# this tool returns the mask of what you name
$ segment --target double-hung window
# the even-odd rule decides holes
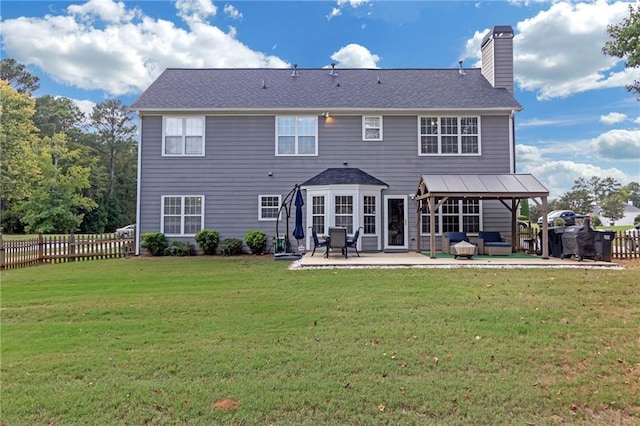
[[[480,230],[480,201],[476,200],[448,200],[441,205],[436,213],[435,218],[435,233],[454,232],[478,233]],[[422,226],[421,230],[423,234],[430,234],[430,214],[426,204],[421,218]]]
[[[305,156],[313,156],[317,155],[317,116],[278,116],[276,119],[276,155]]]
[[[380,141],[383,139],[382,124],[382,116],[362,116],[362,137],[364,141]]]
[[[204,136],[205,122],[204,117],[164,117],[163,122],[163,156],[204,156]]]
[[[189,195],[191,196],[162,196],[162,233],[169,235],[194,235],[204,228],[204,196]]]
[[[352,195],[336,195],[334,199],[334,221],[336,226],[346,228],[348,234],[352,234],[354,231],[353,227],[354,219],[354,206],[353,202],[354,198]]]
[[[314,230],[319,234],[323,234],[326,232],[325,219],[325,196],[321,195],[312,197],[312,209],[311,213],[312,217],[312,225]]]
[[[369,235],[376,235],[376,224],[377,220],[376,213],[376,209],[377,203],[376,196],[368,195],[363,196],[363,233]]]
[[[433,116],[429,117],[419,117],[419,155],[476,155],[480,154],[480,119],[476,116],[448,117],[440,117]]]
[[[278,219],[278,214],[280,210],[281,196],[279,195],[259,195],[259,221],[274,221]]]

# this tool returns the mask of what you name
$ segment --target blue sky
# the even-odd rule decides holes
[[[511,25],[514,29],[515,96],[525,109],[516,115],[517,171],[532,173],[550,189],[552,198],[569,191],[574,181],[581,177],[613,177],[623,184],[640,181],[640,102],[623,87],[640,77],[640,70],[624,70],[623,61],[604,56],[600,51],[607,38],[606,25],[618,23],[628,15],[629,1],[408,1],[347,0],[329,1],[271,1],[159,0],[117,2],[113,0],[42,1],[2,0],[1,17],[2,56],[14,58],[40,79],[41,87],[35,95],[65,96],[75,100],[82,109],[88,112],[94,104],[113,97],[130,105],[165,67],[288,67],[295,63],[302,68],[326,67],[333,62],[339,67],[390,68],[455,68],[462,59],[465,67],[479,67],[480,40],[493,25]]]

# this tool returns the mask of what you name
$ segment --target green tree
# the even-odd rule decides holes
[[[58,133],[66,133],[68,137],[70,133],[79,132],[84,119],[84,115],[74,101],[65,97],[60,97],[56,98],[49,95],[45,95],[36,99],[35,107],[36,111],[33,117],[34,124],[38,127],[41,137],[47,136],[52,137]]]
[[[112,231],[124,222],[131,223],[135,218],[136,183],[137,165],[137,146],[135,140],[136,127],[126,106],[118,100],[108,100],[95,106],[90,116],[90,125],[96,129],[96,137],[92,144],[101,157],[103,165],[107,172],[107,182],[102,205],[107,216],[105,230]]]
[[[631,182],[623,188],[627,195],[627,199],[632,202],[633,206],[640,207],[640,184],[636,182]]]
[[[24,65],[19,63],[11,58],[3,58],[0,63],[0,79],[5,81],[17,91],[25,94],[30,95],[39,88],[39,81],[38,77],[34,76],[27,71]]]
[[[590,183],[583,178],[580,178],[574,181],[573,189],[560,197],[559,203],[562,209],[569,209],[581,214],[588,214],[592,209],[595,199],[592,188],[590,188]]]
[[[1,218],[2,228],[7,232],[17,232],[22,230],[19,217],[14,209],[20,202],[28,197],[32,189],[32,183],[37,179],[38,169],[33,149],[38,142],[37,129],[31,120],[34,113],[34,101],[26,94],[20,93],[5,81],[0,81],[0,150],[2,158],[0,162],[0,180],[2,184],[2,190],[0,194]]]
[[[608,196],[602,200],[601,205],[601,216],[608,217],[612,223],[624,217],[624,211],[625,201],[624,196],[622,192],[617,192]]]
[[[73,164],[79,155],[79,151],[68,149],[64,134],[58,134],[53,137],[45,137],[36,152],[36,159],[39,169],[38,181],[33,182],[31,193],[28,198],[17,206],[18,211],[23,215],[21,220],[25,223],[27,232],[42,232],[46,233],[59,232],[66,233],[75,232],[82,221],[85,212],[89,211],[98,206],[95,202],[82,194],[82,190],[89,187],[89,169]]]
[[[635,9],[630,3],[629,8],[630,16],[617,25],[608,25],[607,32],[611,39],[605,43],[602,52],[606,55],[626,59],[625,68],[640,68],[640,5]],[[628,91],[636,94],[637,99],[640,101],[640,79],[636,79],[632,84],[626,86]]]

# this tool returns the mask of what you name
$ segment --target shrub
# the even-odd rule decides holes
[[[151,256],[163,256],[168,247],[168,242],[166,237],[163,233],[157,232],[150,232],[142,234],[142,240],[140,246],[148,251]]]
[[[245,235],[245,241],[247,245],[250,249],[253,254],[262,254],[264,250],[267,240],[267,236],[264,232],[257,230],[249,230]]]
[[[214,230],[201,230],[195,235],[195,239],[201,250],[207,255],[215,255],[217,251],[219,243],[219,233]]]
[[[640,215],[637,215],[634,219],[634,225],[640,224]]]
[[[564,219],[559,217],[557,218],[555,218],[553,222],[554,227],[564,227],[566,223]]]
[[[599,217],[594,215],[595,216],[592,216],[590,221],[591,225],[591,226],[595,227],[602,226],[602,222],[600,218]]]
[[[230,238],[223,240],[219,247],[219,253],[225,256],[231,256],[238,255],[242,253],[242,240],[235,238]]]
[[[196,255],[196,251],[194,245],[186,242],[173,241],[170,246],[166,249],[165,254],[169,256],[192,256]]]

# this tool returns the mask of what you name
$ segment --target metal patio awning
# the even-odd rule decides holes
[[[451,199],[462,199],[479,200],[490,199],[499,200],[512,212],[512,235],[516,235],[515,229],[517,208],[521,199],[531,199],[537,204],[541,205],[545,218],[547,213],[547,202],[549,191],[532,174],[458,174],[436,175],[426,174],[421,176],[416,194],[416,200],[418,201],[417,224],[418,235],[420,235],[421,223],[421,213],[424,202],[428,204],[430,215],[430,247],[431,257],[435,257],[435,214],[444,201]],[[542,237],[542,258],[548,258],[547,227],[547,223],[544,219]],[[507,204],[504,200],[511,200],[511,205]],[[418,250],[420,250],[419,238],[418,240]],[[515,237],[511,240],[515,245]]]

